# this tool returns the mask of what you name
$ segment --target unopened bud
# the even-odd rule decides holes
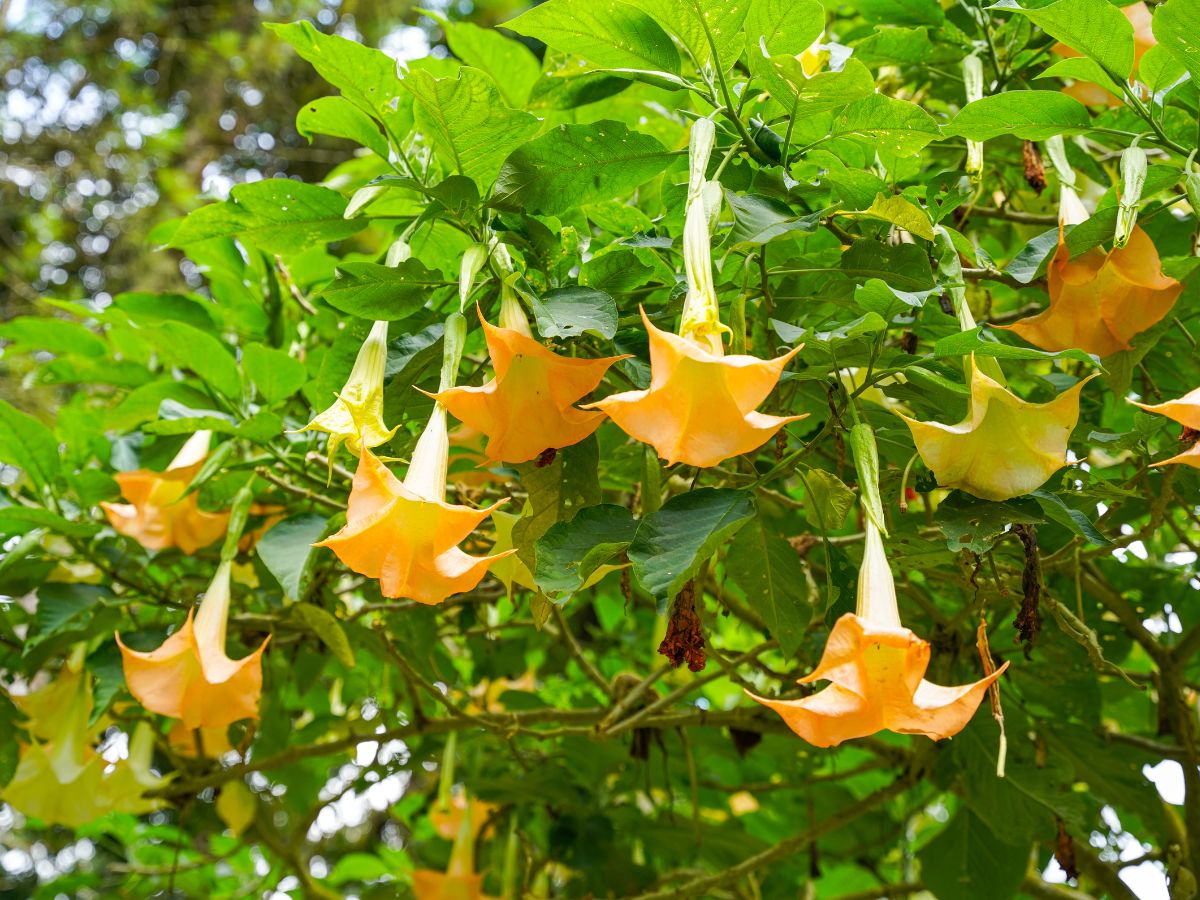
[[[401,237],[390,246],[385,259],[385,264],[390,267],[394,267],[411,258],[412,254],[411,247],[407,241]]]
[[[966,96],[968,104],[982,99],[984,95],[984,80],[982,63],[978,56],[973,54],[963,59],[962,64]],[[966,171],[972,182],[976,182],[980,180],[983,168],[983,145],[981,141],[967,140],[967,150]]]
[[[460,266],[459,281],[460,311],[465,308],[466,302],[473,288],[475,279],[487,260],[489,252],[484,244],[476,243],[467,248],[463,255]]]
[[[716,138],[715,126],[711,119],[701,118],[692,123],[690,132],[689,149],[689,195],[694,195],[702,189],[705,182],[708,163]]]
[[[1128,241],[1137,222],[1138,208],[1145,182],[1148,164],[1145,152],[1136,146],[1132,146],[1123,152],[1120,163],[1121,189],[1114,244],[1116,248],[1124,247]]]

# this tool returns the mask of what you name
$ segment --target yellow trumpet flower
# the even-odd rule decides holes
[[[1181,424],[1184,428],[1183,441],[1192,441],[1192,446],[1180,454],[1152,465],[1156,466],[1174,464],[1181,464],[1200,469],[1200,387],[1178,399],[1156,404],[1147,404],[1131,401],[1137,406],[1149,412],[1163,415]]]

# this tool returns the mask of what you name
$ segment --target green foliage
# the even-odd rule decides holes
[[[417,870],[446,871],[454,843],[434,825],[449,791],[487,805],[472,857],[486,895],[534,897],[1183,898],[1200,873],[1196,687],[1200,680],[1200,478],[1191,466],[1158,466],[1195,436],[1126,402],[1177,399],[1200,385],[1197,214],[1188,195],[1200,106],[1196,0],[1167,0],[1149,9],[1156,46],[1109,0],[949,4],[930,0],[600,0],[551,0],[523,10],[492,1],[403,15],[370,5],[300,0],[293,22],[260,22],[246,4],[28,2],[8,19],[0,309],[0,786],[10,781],[33,738],[19,696],[81,665],[91,679],[93,744],[115,758],[139,722],[151,727],[161,809],[141,816],[111,811],[80,829],[61,828],[0,804],[0,896],[416,896]],[[374,450],[401,479],[432,408],[451,312],[470,323],[458,383],[478,389],[495,375],[472,305],[495,324],[505,282],[526,309],[534,339],[568,359],[622,357],[578,405],[652,384],[643,316],[673,332],[689,289],[684,244],[689,129],[704,118],[717,130],[709,167],[713,279],[730,355],[770,359],[804,343],[757,412],[797,418],[756,449],[705,468],[667,464],[608,420],[589,437],[521,463],[485,462],[476,436],[454,423],[447,502],[481,508],[506,499],[508,519],[483,523],[461,546],[474,556],[513,547],[479,586],[435,606],[390,597],[317,543],[345,526],[356,460],[303,426],[341,395],[373,321],[390,322],[381,410],[395,436]],[[885,732],[819,750],[745,695],[800,699],[836,619],[854,611],[867,508],[882,522],[903,624],[931,644],[929,681],[952,686],[980,679],[979,624],[999,664],[1004,737],[988,700],[951,742]],[[1183,292],[1167,316],[1114,355],[1037,348],[1003,326],[1046,309],[1063,180],[1046,142],[1058,136],[1091,218],[1064,230],[1067,256],[1108,252],[1124,190],[1116,160],[1135,140],[1151,157],[1138,220]],[[1031,493],[995,503],[937,485],[898,414],[953,425],[969,413],[964,361],[973,353],[1025,400],[1043,404],[1090,375],[1066,465]],[[147,651],[178,631],[212,578],[224,547],[236,562],[225,651],[240,660],[267,639],[259,720],[232,725],[226,755],[142,708],[130,692],[114,637]],[[187,471],[166,510],[209,516],[238,504],[246,526],[193,551],[144,545],[116,528],[134,470],[162,473],[197,429],[215,433],[208,457]],[[698,673],[666,665],[658,649],[684,639],[708,664]],[[970,53],[984,64],[984,97],[968,103],[960,72]],[[723,400],[712,393],[671,399],[704,425]],[[460,297],[461,259],[475,245],[490,252]],[[55,97],[98,98],[93,122],[81,102],[52,120]],[[1098,83],[1111,105],[1083,104],[1078,82]],[[966,172],[966,142],[984,142],[982,172]],[[1178,764],[1184,797],[1151,783]],[[1021,451],[1018,435],[994,448],[996,467]],[[546,425],[521,413],[508,426],[540,436]],[[1074,884],[1049,884],[1056,864]],[[862,456],[872,433],[879,465]]]

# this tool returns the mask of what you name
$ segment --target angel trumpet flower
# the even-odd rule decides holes
[[[149,711],[181,720],[186,728],[220,728],[242,719],[257,718],[262,685],[262,655],[270,638],[249,656],[239,660],[230,659],[225,652],[227,624],[231,599],[231,560],[221,562],[198,610],[190,610],[185,624],[154,651],[142,652],[129,649],[117,634],[116,638],[122,655],[126,682],[132,694]]]
[[[118,532],[134,539],[148,550],[160,550],[177,547],[188,555],[212,543],[224,534],[229,520],[229,512],[208,512],[199,507],[197,493],[184,496],[188,485],[199,471],[208,452],[211,436],[210,431],[198,431],[188,440],[163,473],[143,469],[115,474],[115,478],[127,503],[104,502],[100,504],[113,528]]]
[[[969,723],[989,686],[1004,672],[1007,662],[993,674],[971,684],[951,687],[938,685],[923,679],[930,660],[930,645],[901,624],[893,578],[878,529],[868,517],[863,561],[858,582],[856,613],[843,615],[834,625],[817,668],[798,683],[806,684],[825,679],[830,685],[810,696],[797,700],[770,700],[750,694],[752,698],[777,712],[793,732],[815,746],[827,747],[885,730],[906,734],[921,734],[937,741],[954,736]]]
[[[585,412],[572,405],[597,387],[609,367],[622,357],[579,359],[560,356],[534,340],[527,318],[510,287],[503,285],[500,327],[491,325],[479,314],[496,377],[481,386],[453,387],[432,395],[466,425],[488,436],[484,451],[487,461],[517,463],[533,460],[549,449],[558,449],[576,444],[592,434],[604,419],[603,412]]]
[[[438,402],[414,450],[407,475],[402,483],[368,450],[361,455],[349,498],[346,527],[315,546],[329,547],[351,570],[378,580],[385,598],[408,598],[424,604],[439,604],[452,595],[473,589],[480,582],[491,564],[515,551],[482,557],[470,556],[457,547],[500,503],[481,510],[445,502],[449,446],[445,408]]]
[[[474,844],[480,825],[473,823],[485,817],[472,808],[476,805],[467,799],[465,811],[459,820],[449,864],[445,873],[426,869],[419,869],[412,872],[414,896],[422,900],[488,900],[482,889],[483,875],[474,871]]]
[[[161,786],[165,781],[150,770],[154,734],[144,722],[135,729],[128,758],[117,763],[109,774],[105,774],[108,763],[94,748],[95,741],[88,724],[92,708],[90,680],[84,673],[66,668],[44,689],[14,700],[32,720],[25,726],[35,740],[22,750],[15,774],[0,796],[15,808],[46,823],[77,828],[112,810],[138,815],[156,808],[162,803],[142,797],[144,792]],[[47,708],[50,700],[59,704],[58,708]],[[53,736],[42,742],[52,728]]]
[[[1171,458],[1151,464],[1155,466],[1174,464],[1181,464],[1200,468],[1200,387],[1179,398],[1159,404],[1144,404],[1132,400],[1133,404],[1147,411],[1163,415],[1181,424],[1184,428],[1183,440],[1190,440],[1194,443],[1189,449]]]
[[[1042,350],[1057,351],[1076,348],[1101,357],[1130,348],[1131,339],[1166,317],[1182,291],[1182,283],[1164,274],[1156,247],[1140,226],[1133,225],[1125,246],[1105,252],[1097,247],[1072,260],[1065,239],[1065,225],[1081,223],[1088,215],[1073,191],[1064,187],[1058,248],[1046,274],[1050,306],[1039,314],[1006,327]]]
[[[716,136],[711,120],[700,119],[693,124],[690,149],[691,173],[683,239],[684,262],[688,286],[678,335],[656,329],[642,309],[642,318],[649,337],[651,380],[650,388],[616,394],[588,406],[606,412],[620,428],[636,440],[652,445],[668,463],[682,462],[699,467],[713,467],[728,458],[753,451],[775,435],[782,426],[805,416],[776,417],[755,412],[778,382],[784,367],[801,347],[770,361],[746,355],[725,356],[722,335],[730,330],[722,324],[712,274],[709,221],[719,210],[719,185],[705,180],[706,165]]]
[[[911,430],[917,451],[943,487],[957,488],[982,499],[1002,501],[1037,489],[1066,464],[1067,443],[1079,417],[1079,395],[1084,385],[1096,375],[1090,376],[1045,404],[1026,402],[981,371],[972,354],[968,369],[970,394],[967,417],[955,425],[920,421],[898,413]]]
[[[363,449],[379,446],[392,438],[398,426],[388,430],[383,421],[383,394],[387,355],[388,322],[376,321],[359,351],[347,382],[332,405],[320,413],[308,425],[296,432],[319,431],[329,434],[327,451],[331,468],[333,459],[343,442],[355,455],[360,455]]]

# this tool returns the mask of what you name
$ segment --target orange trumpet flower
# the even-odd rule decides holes
[[[449,412],[468,426],[488,436],[484,451],[487,461],[517,463],[533,460],[549,449],[558,449],[576,444],[594,432],[605,416],[600,412],[585,412],[572,405],[597,387],[609,367],[623,356],[581,360],[558,355],[533,339],[527,317],[509,287],[502,287],[501,327],[491,325],[478,311],[496,377],[481,386],[453,387],[431,395],[445,406]]]
[[[830,682],[826,688],[800,700],[772,700],[748,694],[754,699],[778,713],[793,732],[816,747],[827,747],[885,730],[906,734],[921,734],[935,740],[950,738],[962,730],[973,716],[990,684],[1002,674],[1008,663],[989,676],[971,684],[951,687],[938,685],[923,679],[930,660],[930,645],[901,624],[892,575],[878,529],[868,517],[866,528],[866,542],[857,591],[857,613],[843,615],[834,625],[817,668],[798,682],[805,685],[822,679]]]
[[[438,604],[453,595],[474,589],[492,563],[515,551],[482,557],[470,556],[457,547],[500,503],[481,510],[444,502],[449,448],[445,409],[439,402],[417,444],[405,481],[401,482],[369,450],[362,453],[348,502],[346,527],[315,546],[329,547],[353,571],[379,580],[384,597],[412,599],[425,604]]]
[[[1149,412],[1164,415],[1185,427],[1182,440],[1192,440],[1192,446],[1187,450],[1171,458],[1151,464],[1155,466],[1174,464],[1181,464],[1200,468],[1200,387],[1180,398],[1158,404],[1147,404],[1131,401],[1135,405]]]
[[[476,807],[481,806],[468,799],[463,813],[455,823],[457,827],[453,836],[454,844],[446,873],[425,869],[414,870],[412,874],[414,894],[420,900],[488,900],[482,889],[483,875],[474,871],[474,846],[480,828],[487,815]]]
[[[753,451],[774,436],[782,426],[805,416],[776,417],[755,412],[777,383],[786,364],[800,350],[799,346],[779,358],[765,361],[749,355],[724,356],[723,335],[730,330],[720,322],[719,306],[713,282],[709,223],[719,210],[721,193],[714,183],[706,181],[707,162],[716,136],[712,121],[702,118],[693,124],[690,143],[690,178],[683,239],[683,254],[688,287],[678,336],[655,328],[642,309],[642,317],[649,337],[651,387],[613,395],[586,407],[604,410],[630,437],[653,446],[668,463],[682,462],[699,467],[713,467],[728,458]]]
[[[100,504],[113,528],[120,533],[133,538],[149,550],[160,550],[178,546],[185,554],[192,554],[221,537],[227,528],[229,517],[228,512],[208,512],[199,507],[197,493],[183,496],[188,485],[199,471],[208,452],[212,432],[199,430],[187,441],[163,473],[143,469],[115,474],[115,478],[127,503],[104,502]]]
[[[223,727],[242,719],[257,718],[262,685],[261,657],[270,638],[249,656],[239,660],[230,659],[225,652],[227,624],[231,597],[231,561],[222,561],[197,612],[190,610],[183,626],[154,651],[142,652],[129,649],[116,634],[122,656],[126,681],[131,693],[149,711],[181,720],[187,729]]]
[[[1067,443],[1079,417],[1079,395],[1084,385],[1096,375],[1090,376],[1045,404],[1026,402],[980,371],[972,354],[969,366],[970,397],[967,418],[954,425],[920,421],[898,413],[910,428],[918,453],[942,486],[957,488],[985,500],[1002,501],[1034,490],[1066,464]]]
[[[1130,339],[1164,319],[1182,292],[1182,283],[1163,274],[1156,246],[1140,227],[1134,226],[1126,245],[1106,252],[1097,247],[1072,260],[1065,241],[1064,226],[1086,219],[1086,210],[1072,192],[1065,191],[1058,248],[1046,274],[1050,304],[1042,313],[1005,327],[1047,352],[1076,348],[1101,357],[1130,348]]]

